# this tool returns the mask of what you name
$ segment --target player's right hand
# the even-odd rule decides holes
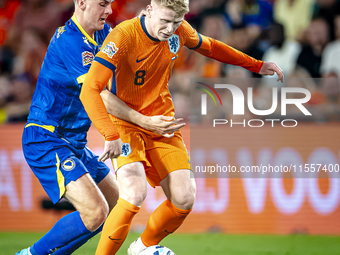
[[[175,132],[186,125],[186,123],[181,123],[182,120],[183,122],[183,118],[174,119],[174,117],[169,116],[157,115],[155,116],[149,117],[147,122],[143,123],[142,127],[155,133],[163,136],[168,138],[174,136],[174,132]]]
[[[98,159],[98,161],[102,161],[103,162],[108,159],[118,158],[122,152],[122,142],[120,138],[119,139],[110,141],[105,141],[104,150],[104,151],[100,156]]]
[[[272,77],[276,72],[278,76],[277,81],[281,81],[283,84],[284,80],[284,77],[282,69],[275,63],[273,62],[267,62],[265,61],[259,72],[259,74],[264,75],[271,75]]]

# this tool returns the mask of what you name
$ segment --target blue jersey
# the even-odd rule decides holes
[[[84,147],[87,141],[86,134],[91,124],[91,122],[79,98],[82,84],[88,71],[94,57],[101,47],[104,40],[111,29],[106,23],[103,30],[96,31],[93,39],[88,35],[81,26],[74,15],[63,27],[58,28],[51,40],[40,71],[28,118],[28,122],[46,126],[50,126],[61,136],[78,148]]]

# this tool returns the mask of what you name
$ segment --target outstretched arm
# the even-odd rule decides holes
[[[116,117],[135,124],[140,126],[148,130],[161,135],[165,137],[172,137],[174,132],[186,125],[187,124],[180,121],[184,120],[180,118],[175,120],[172,116],[163,116],[161,115],[149,117],[142,114],[134,110],[128,106],[120,99],[115,95],[107,90],[101,91],[101,96],[106,107],[108,113]]]
[[[209,37],[202,36],[202,41],[201,45],[196,51],[205,56],[219,61],[224,63],[233,65],[240,66],[250,71],[258,73],[262,75],[273,75],[276,73],[278,77],[277,81],[283,82],[283,78],[284,79],[282,70],[273,62],[264,62],[253,58],[244,53],[233,48],[219,41]]]

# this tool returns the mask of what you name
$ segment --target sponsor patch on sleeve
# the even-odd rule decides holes
[[[115,43],[114,43],[110,41],[109,43],[105,45],[105,47],[100,51],[108,55],[109,58],[111,58],[118,52],[119,48],[116,47]]]
[[[83,66],[85,66],[92,63],[92,62],[94,58],[94,57],[93,53],[92,53],[88,51],[84,51],[82,54],[82,60]]]

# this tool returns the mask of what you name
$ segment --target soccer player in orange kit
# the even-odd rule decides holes
[[[189,10],[189,0],[152,0],[146,11],[146,16],[126,21],[116,26],[106,39],[101,50],[96,56],[84,83],[80,97],[91,120],[105,138],[104,152],[99,159],[106,160],[115,148],[114,141],[118,132],[123,143],[122,154],[117,160],[118,167],[117,176],[120,187],[120,197],[116,206],[106,220],[96,254],[98,255],[115,254],[123,243],[128,233],[132,219],[139,210],[146,196],[147,188],[147,181],[153,186],[161,186],[167,198],[152,214],[141,237],[131,244],[128,250],[129,255],[139,254],[146,247],[158,244],[162,239],[177,229],[191,211],[194,203],[196,188],[190,165],[190,159],[179,130],[170,137],[165,137],[146,130],[128,122],[108,114],[100,95],[105,86],[109,83],[108,89],[128,106],[140,113],[147,116],[161,115],[174,117],[175,113],[171,96],[168,87],[171,72],[180,49],[185,46],[203,55],[225,63],[240,66],[263,75],[272,75],[277,73],[279,80],[283,81],[283,72],[275,63],[259,61],[248,56],[216,40],[199,34],[184,20],[184,16]]]

